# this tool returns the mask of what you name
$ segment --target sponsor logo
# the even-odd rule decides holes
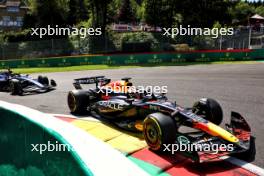
[[[109,101],[100,101],[97,103],[101,106],[116,110],[123,110],[124,108],[125,107],[121,104],[117,102]]]
[[[177,136],[177,141],[181,144],[189,144],[190,142],[188,138],[184,136],[179,136],[178,138]]]

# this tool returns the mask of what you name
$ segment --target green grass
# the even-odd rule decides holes
[[[56,72],[65,72],[74,71],[91,70],[95,70],[112,69],[124,68],[128,68],[139,67],[137,66],[118,66],[100,65],[85,65],[81,66],[77,66],[59,67],[49,67],[31,68],[16,68],[11,70],[18,73],[39,73]]]
[[[218,61],[216,62],[194,62],[174,63],[168,63],[154,64],[134,65],[129,66],[113,65],[114,66],[108,65],[89,65],[77,66],[59,67],[55,67],[27,68],[18,68],[12,69],[14,72],[19,73],[28,73],[26,74],[33,73],[39,73],[58,72],[68,72],[73,71],[92,70],[98,70],[111,69],[130,68],[147,67],[151,67],[170,66],[187,66],[191,65],[218,64],[250,64],[257,63],[254,61]]]

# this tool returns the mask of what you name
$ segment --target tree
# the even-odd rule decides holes
[[[247,24],[248,22],[248,18],[254,14],[255,13],[255,9],[254,6],[251,5],[247,3],[240,1],[242,2],[237,3],[233,9],[232,8],[231,14],[234,20],[235,19],[236,19],[240,21],[240,23],[242,23]]]
[[[117,19],[117,20],[121,22],[128,23],[135,21],[135,15],[133,11],[132,12],[132,8],[131,5],[130,0],[124,0],[122,5],[119,11],[119,13]]]
[[[145,0],[143,6],[144,4],[144,18],[146,22],[147,23],[153,26],[172,27],[175,21],[177,13],[176,7],[178,0]]]
[[[222,0],[183,0],[185,1],[179,0],[145,0],[144,5],[145,11],[144,16],[147,23],[157,26],[161,26],[168,27],[174,26],[180,22],[185,26],[190,25],[196,27],[212,27],[216,20],[223,24],[231,24],[231,16],[228,12],[228,8],[233,5],[233,2],[226,1]]]
[[[69,13],[67,21],[69,25],[72,25],[80,23],[82,21],[88,20],[89,18],[88,2],[83,0],[70,0],[69,3]]]
[[[256,13],[264,17],[264,6],[258,6],[255,10]]]
[[[105,31],[106,26],[108,22],[108,16],[109,4],[113,1],[111,0],[90,0],[90,6],[92,17],[92,24],[94,28],[98,27],[102,28],[102,33],[106,32]]]
[[[145,22],[151,25],[155,26],[159,26],[160,24],[159,15],[157,14],[158,10],[158,6],[160,6],[160,1],[158,0],[145,0],[144,3],[144,16]]]
[[[218,21],[222,24],[227,24],[231,23],[231,16],[228,12],[228,7],[232,6],[232,2],[221,0],[187,0],[183,1],[179,1],[177,4],[177,8],[178,12],[182,14],[183,18],[183,25],[189,25],[197,27],[212,27],[215,22]]]
[[[30,11],[30,15],[34,17],[35,17],[35,25],[41,27],[41,26],[45,27],[48,25],[67,25],[67,20],[69,9],[69,0],[29,0]]]

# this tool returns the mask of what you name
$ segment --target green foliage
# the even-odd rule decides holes
[[[67,24],[67,20],[69,13],[70,9],[69,8],[69,0],[29,0],[30,14],[31,15],[36,18],[35,25],[39,26],[56,25],[65,25]]]
[[[108,9],[108,19],[107,17],[108,22],[115,22],[119,23],[118,19],[121,8],[128,3],[128,0],[114,0],[109,4]],[[142,21],[143,17],[143,13],[144,9],[142,3],[143,2],[138,2],[138,0],[129,0],[129,14],[132,14],[133,16],[133,22],[138,22]],[[124,14],[125,16],[129,16],[128,14]]]
[[[216,21],[213,26],[213,28],[217,28],[219,29],[223,26],[218,22],[220,21]]]
[[[123,45],[129,43],[135,44],[136,45],[138,43],[143,43],[150,44],[150,48],[153,52],[154,51],[160,50],[160,48],[158,40],[154,37],[152,33],[142,32],[136,32],[132,33],[123,33],[121,37],[121,44]]]
[[[137,32],[133,33],[123,33],[121,39],[122,43],[127,42],[125,43],[134,42],[156,42],[156,41],[152,34],[151,33],[143,32]]]
[[[176,7],[179,13],[182,15],[183,19],[183,25],[190,25],[196,27],[200,27],[204,28],[207,27],[211,28],[215,22],[215,21],[219,21],[220,24],[226,24],[231,23],[231,16],[228,12],[228,7],[234,6],[232,5],[234,4],[230,1],[218,0],[188,0],[182,1],[178,0]]]
[[[260,6],[259,6],[255,9],[255,13],[256,13],[264,17],[264,5]]]
[[[217,28],[247,24],[249,17],[256,13],[264,17],[264,2],[259,2],[251,3],[243,1],[217,0],[124,0],[23,0],[28,4],[30,9],[29,13],[25,16],[24,21],[23,31],[5,33],[0,35],[0,46],[10,46],[19,57],[25,50],[29,53],[35,51],[40,53],[42,48],[46,53],[46,49],[40,47],[31,45],[27,40],[39,40],[39,38],[30,36],[29,28],[36,27],[47,27],[47,25],[58,25],[61,27],[69,26],[82,27],[98,27],[102,28],[103,36],[88,36],[84,39],[79,38],[79,36],[70,36],[62,50],[70,52],[74,48],[76,52],[85,53],[94,53],[120,51],[122,47],[122,43],[151,43],[152,50],[158,51],[165,48],[170,49],[172,44],[187,43],[198,48],[202,48],[215,45],[211,38],[200,36],[195,37],[185,36],[178,36],[174,39],[167,38],[163,37],[159,34],[142,32],[130,33],[116,33],[110,30],[110,24],[122,22],[127,23],[137,23],[142,22],[151,26],[166,27],[178,27],[180,24],[184,26]],[[47,37],[43,40],[58,38],[57,35],[52,37]],[[9,42],[22,42],[19,44],[10,45]],[[50,51],[49,41],[46,48]],[[204,39],[208,42],[203,42]],[[24,57],[31,55],[27,54]],[[60,50],[58,53],[62,53]]]
[[[107,24],[115,22],[123,22],[127,23],[132,22],[145,22],[150,25],[154,26],[169,27],[174,27],[180,24],[186,25],[190,25],[194,27],[212,27],[217,22],[222,25],[231,26],[234,19],[245,22],[249,16],[255,13],[262,15],[264,15],[264,8],[263,3],[249,3],[242,1],[216,0],[187,0],[183,1],[179,0],[81,0],[27,0],[30,8],[30,13],[26,16],[25,21],[26,27],[35,26],[44,26],[49,24],[66,25],[76,25],[83,21],[88,21],[94,27],[102,27],[103,33]]]
[[[21,31],[17,32],[15,31],[11,31],[4,33],[0,34],[0,43],[5,42],[3,41],[8,42],[14,42],[25,41],[29,39],[30,37],[30,30],[28,29],[26,30]]]
[[[234,19],[239,20],[241,22],[247,22],[249,17],[255,13],[255,9],[254,6],[251,5],[245,2],[241,1],[240,2],[236,4],[234,8],[230,9],[230,12],[233,18]]]
[[[136,1],[138,0],[130,0],[133,13],[135,17],[137,22],[141,22],[143,18],[143,10],[144,10],[142,5],[143,4]]]
[[[87,0],[69,0],[69,13],[67,21],[69,25],[72,25],[80,23],[80,22],[88,19],[89,17],[89,4]]]
[[[144,21],[149,24],[154,26],[171,27],[175,24],[175,18],[174,18],[177,13],[177,9],[176,8],[177,2],[174,1],[176,0],[144,0],[143,7],[144,5]]]
[[[132,12],[132,8],[131,5],[130,0],[124,0],[119,11],[117,19],[118,21],[126,23],[130,23],[135,21],[135,15],[133,11]]]
[[[0,35],[0,46],[4,44],[6,41],[4,37],[4,35]]]
[[[183,1],[179,0],[144,0],[143,6],[144,10],[143,16],[145,21],[149,24],[156,26],[168,27],[177,26],[178,24],[189,25],[196,27],[212,27],[216,20],[220,22],[218,23],[225,24],[231,24],[231,16],[228,12],[228,8],[233,6],[233,3],[228,1],[218,0],[211,1],[207,0],[187,0]]]
[[[67,39],[53,39],[51,40],[34,41],[14,42],[9,42],[5,41],[4,43],[0,44],[1,59],[9,59],[28,58],[33,58],[50,56],[65,55],[70,55],[73,50],[73,44]]]
[[[213,49],[214,43],[215,41],[211,38],[213,37],[207,36],[195,36],[193,37],[193,41],[192,45],[196,47],[195,48],[196,50],[200,50]]]

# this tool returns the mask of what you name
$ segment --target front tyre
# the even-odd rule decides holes
[[[50,81],[51,86],[56,87],[57,85],[56,81],[52,79]]]
[[[169,116],[165,115],[161,113],[154,113],[147,116],[143,123],[143,133],[145,140],[147,143],[150,149],[156,151],[162,151],[164,147],[164,144],[172,144],[175,142],[176,138],[177,129],[173,119]]]
[[[88,112],[89,100],[89,93],[87,91],[79,90],[73,90],[68,93],[68,97],[67,102],[68,100],[68,106],[71,112],[71,113],[80,114],[86,113]]]
[[[222,123],[223,117],[223,113],[222,109],[220,105],[216,100],[208,98],[203,98],[196,102],[195,102],[192,109],[193,113],[197,114],[198,115],[205,117],[203,118],[217,125],[219,125]]]
[[[21,85],[19,81],[17,80],[11,80],[10,85],[10,89],[11,95],[22,95],[23,94],[23,90]]]
[[[49,85],[49,81],[48,77],[39,75],[38,78],[38,82],[44,85]]]
[[[43,84],[48,86],[49,84],[49,80],[47,76],[44,76],[43,79]]]

